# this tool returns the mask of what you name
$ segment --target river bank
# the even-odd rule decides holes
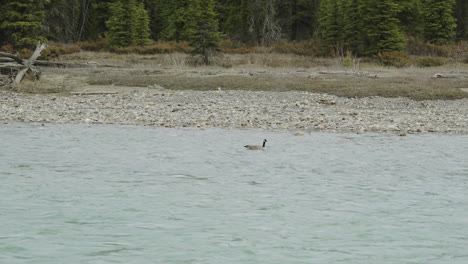
[[[283,92],[261,91],[193,91],[189,90],[177,91],[162,89],[142,89],[137,91],[112,94],[90,95],[80,94],[67,96],[50,94],[26,94],[0,90],[0,121],[5,122],[76,123],[136,125],[174,127],[215,127],[231,129],[238,128],[258,128],[270,130],[286,130],[308,132],[320,131],[329,132],[346,132],[361,133],[365,132],[408,133],[425,133],[429,132],[459,134],[468,134],[468,99],[448,100],[415,101],[407,98],[384,98],[380,97],[346,98],[330,95],[295,91]]]

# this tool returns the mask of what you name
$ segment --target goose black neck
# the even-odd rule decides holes
[[[262,147],[265,147],[266,141],[264,139]]]

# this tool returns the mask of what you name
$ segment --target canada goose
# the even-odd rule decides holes
[[[265,145],[267,141],[268,140],[264,139],[263,144],[262,146],[256,145],[245,145],[244,147],[250,150],[261,150],[265,148]]]

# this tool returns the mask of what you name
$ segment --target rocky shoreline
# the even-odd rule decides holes
[[[145,89],[145,90],[115,94],[93,95],[73,95],[67,96],[53,95],[23,94],[0,90],[0,119],[3,123],[14,122],[114,124],[131,125],[142,125],[174,127],[258,128],[272,130],[276,129],[309,132],[317,131],[330,132],[351,132],[355,133],[372,132],[379,132],[400,134],[433,132],[437,133],[468,134],[468,99],[445,101],[415,101],[405,98],[383,98],[379,97],[357,98],[342,98],[330,95],[301,92],[276,92],[224,91],[188,91],[156,90]]]

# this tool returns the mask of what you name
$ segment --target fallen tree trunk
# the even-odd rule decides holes
[[[0,63],[0,69],[5,69],[16,70],[18,71],[14,79],[14,85],[19,84],[23,79],[26,74],[30,75],[35,79],[39,79],[41,73],[37,69],[34,64],[42,51],[47,48],[47,44],[42,43],[38,41],[36,48],[31,57],[27,60],[20,58],[18,54],[16,55],[4,52],[0,52],[1,57],[9,58],[10,61],[2,59]]]
[[[40,66],[48,67],[69,68],[79,68],[96,67],[100,67],[98,68],[104,67],[121,68],[124,66],[119,66],[104,64],[99,64],[94,62],[76,63],[71,63],[57,62],[40,60],[36,60],[35,65]]]
[[[25,75],[28,75],[32,77],[32,79],[39,80],[41,73],[35,66],[50,67],[73,68],[100,67],[117,67],[119,66],[107,65],[102,65],[94,62],[82,63],[73,63],[53,62],[41,60],[37,60],[43,50],[47,48],[47,44],[42,43],[38,42],[36,48],[31,57],[27,60],[20,58],[18,54],[12,54],[5,52],[0,52],[0,70],[5,69],[9,70],[11,73],[15,73],[13,85],[18,85],[23,80]]]

